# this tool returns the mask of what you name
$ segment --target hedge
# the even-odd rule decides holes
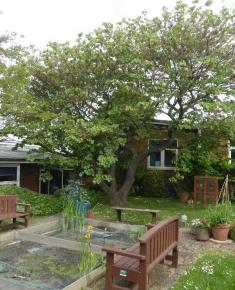
[[[29,203],[31,206],[30,211],[30,215],[37,216],[43,216],[52,215],[61,212],[63,209],[63,201],[61,197],[58,197],[50,196],[34,192],[28,189],[20,187],[16,187],[15,185],[0,185],[0,195],[15,195],[15,193],[18,197],[18,202]]]

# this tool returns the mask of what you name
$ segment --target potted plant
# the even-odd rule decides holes
[[[227,202],[223,204],[218,204],[217,206],[209,208],[208,211],[208,217],[209,221],[212,231],[213,238],[216,240],[223,241],[227,240],[229,231],[230,229],[230,224],[232,216],[232,210],[231,203]]]
[[[92,209],[89,209],[87,213],[87,216],[85,217],[92,219],[94,216]]]
[[[187,192],[180,192],[179,194],[179,198],[182,203],[187,203],[189,199],[189,193]]]
[[[208,226],[206,222],[200,219],[195,219],[191,221],[192,227],[192,232],[195,233],[196,239],[196,240],[201,241],[205,241],[209,240],[210,236],[209,235],[209,230]]]

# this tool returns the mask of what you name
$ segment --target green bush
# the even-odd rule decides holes
[[[18,197],[18,202],[27,203],[31,205],[30,211],[30,215],[37,216],[41,216],[52,215],[61,212],[63,209],[63,202],[62,198],[40,194],[41,193],[36,193],[28,189],[20,187],[16,187],[15,185],[1,185],[0,188],[0,195],[17,195]]]
[[[138,176],[137,181],[135,186],[138,185],[138,194],[146,196],[162,197],[173,196],[175,195],[175,191],[173,186],[169,181],[169,176],[167,176],[161,171],[156,170],[142,169],[142,170],[141,174],[137,175]]]
[[[235,241],[235,229],[232,229],[230,232],[231,239],[234,241]]]

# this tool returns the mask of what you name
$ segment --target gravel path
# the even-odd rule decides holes
[[[232,254],[235,254],[235,243],[230,241],[223,243],[216,243],[212,241],[202,242],[196,241],[194,235],[192,235],[188,229],[180,229],[179,248],[179,264],[177,269],[172,268],[165,264],[161,264],[157,265],[153,273],[151,274],[149,284],[149,290],[169,290],[176,282],[179,278],[186,270],[191,263],[195,261],[195,259],[206,252],[210,251],[214,252],[221,251],[227,251]],[[104,277],[94,284],[89,290],[104,290]]]

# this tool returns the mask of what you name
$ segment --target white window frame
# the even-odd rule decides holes
[[[167,148],[160,150],[161,160],[161,166],[151,166],[150,161],[150,155],[148,156],[147,161],[147,167],[148,169],[163,170],[173,170],[176,168],[174,167],[168,167],[164,166],[165,162],[165,151],[167,150],[171,151],[175,151],[177,157],[178,153],[178,139],[176,138],[173,139],[176,140],[177,143],[176,148]],[[168,140],[166,139],[155,138],[153,139],[149,139],[148,142],[148,147],[149,149],[150,141],[159,140]]]
[[[232,150],[234,150],[235,152],[235,146],[230,146],[230,141],[228,141],[228,157],[230,165],[232,162]]]
[[[9,163],[2,163],[1,162],[0,167],[16,167],[17,169],[17,176],[15,181],[0,181],[0,185],[4,185],[13,184],[18,186],[19,188],[20,184],[20,164],[16,164],[12,163],[8,164]]]

